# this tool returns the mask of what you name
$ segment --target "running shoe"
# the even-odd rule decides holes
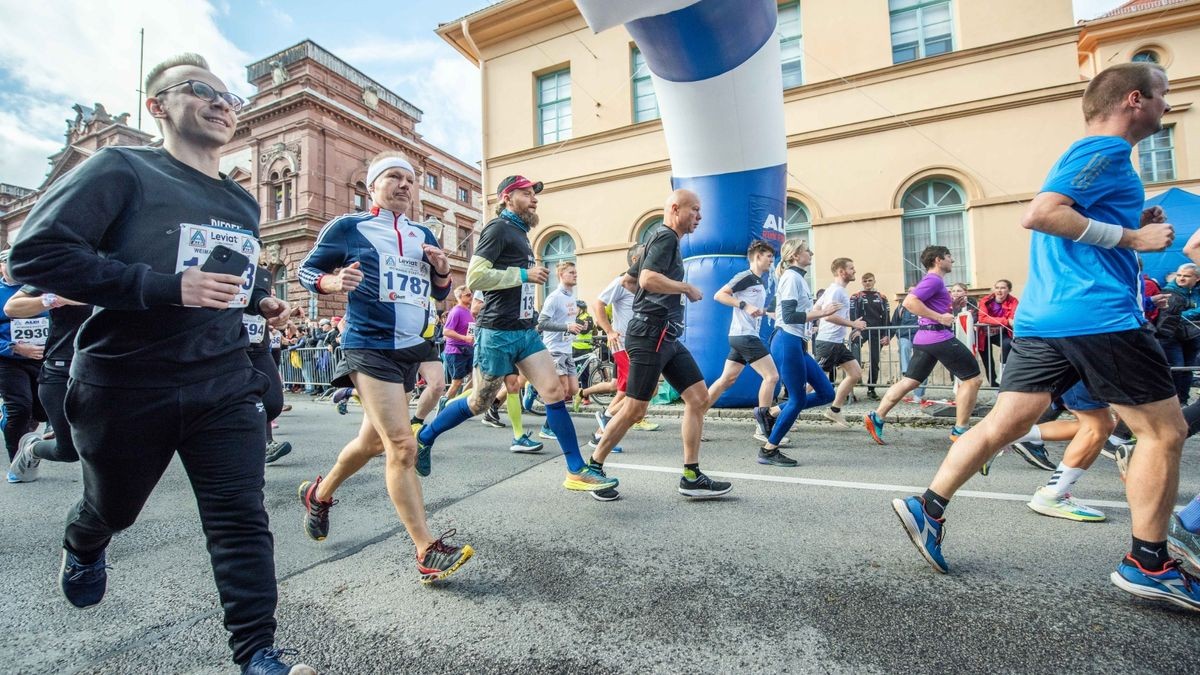
[[[342,400],[338,401],[335,405],[337,411],[340,415],[344,415],[348,414],[348,398],[343,398]]]
[[[956,425],[952,427],[950,432],[949,437],[952,443],[958,440],[960,436],[966,433],[969,427],[961,427]]]
[[[1114,443],[1110,440],[1106,440],[1100,454],[1111,460],[1116,460],[1123,446],[1129,446],[1134,445],[1135,442],[1131,440],[1125,443]]]
[[[293,408],[294,407],[290,404],[284,404],[281,409],[281,413],[284,412],[290,412]]]
[[[436,410],[439,415],[442,412],[448,403],[448,399],[445,395],[439,398]]]
[[[38,432],[30,432],[21,437],[18,444],[18,450],[11,463],[7,475],[7,482],[12,484],[36,481],[38,476],[40,461],[32,452],[32,446],[42,438]]]
[[[870,387],[867,391],[867,398],[875,401],[879,400],[879,396],[877,394],[875,389],[870,389]]]
[[[892,506],[910,539],[927,562],[939,573],[946,574],[949,570],[941,551],[945,520],[934,519],[925,512],[923,499],[917,496],[912,496],[902,499],[893,499]]]
[[[837,426],[843,428],[848,429],[851,427],[841,412],[835,412],[831,409],[826,409],[821,413],[826,419],[832,422]]]
[[[505,428],[505,426],[499,417],[498,408],[493,405],[481,416],[481,423],[487,426],[495,428]]]
[[[762,407],[755,407],[752,412],[753,417],[755,421],[756,427],[755,437],[764,436],[769,436],[771,428],[769,417],[769,413],[767,409]]]
[[[1200,574],[1200,534],[1188,531],[1177,514],[1173,514],[1170,519],[1168,534],[1168,546],[1172,554],[1179,556],[1191,566],[1192,570]]]
[[[1127,554],[1114,572],[1109,576],[1112,583],[1123,590],[1141,598],[1169,602],[1192,611],[1200,611],[1200,579],[1183,570],[1177,560],[1168,561],[1162,570],[1154,572],[1143,569],[1132,556]]]
[[[1030,509],[1043,515],[1082,522],[1100,522],[1106,519],[1105,514],[1099,510],[1075,503],[1069,494],[1060,497],[1052,490],[1046,487],[1042,487],[1037,490],[1027,505]]]
[[[270,464],[287,455],[292,451],[292,445],[288,442],[279,442],[271,441],[266,446],[265,463]]]
[[[880,445],[885,445],[883,438],[883,432],[885,423],[883,419],[879,418],[876,412],[872,411],[864,416],[864,426],[874,441]]]
[[[679,493],[687,497],[698,499],[704,499],[720,497],[730,492],[732,488],[731,482],[715,481],[703,473],[698,473],[696,479],[690,480],[684,476],[681,476],[678,489]]]
[[[582,491],[597,491],[617,487],[619,483],[618,479],[607,477],[603,471],[596,471],[593,467],[585,465],[579,472],[568,472],[568,477],[564,480],[563,487],[569,490]]]
[[[540,438],[551,440],[558,440],[555,434],[547,425],[543,425],[539,431],[538,434]]]
[[[607,414],[605,409],[596,410],[595,417],[599,429],[603,431],[606,427],[608,423],[612,418]]]
[[[446,540],[456,535],[456,530],[452,529],[445,532],[435,541],[426,548],[422,556],[418,557],[416,561],[417,570],[422,575],[421,582],[427,584],[445,579],[453,574],[474,555],[474,550],[468,543],[460,547],[449,544]]]
[[[510,446],[510,451],[517,453],[537,453],[543,450],[544,444],[532,440],[529,433],[526,433],[520,437],[515,439]]]
[[[633,430],[650,432],[659,430],[660,426],[659,424],[651,422],[644,418],[633,424],[630,428]]]
[[[417,451],[415,463],[415,470],[418,475],[425,478],[431,474],[431,453],[432,445],[423,443],[420,438],[420,431],[424,428],[424,424],[413,424],[413,433],[417,446]]]
[[[262,648],[253,653],[250,661],[243,667],[242,675],[317,675],[317,671],[311,667],[304,664],[289,665],[280,659],[285,656],[293,656],[297,654],[298,650],[290,649]]]
[[[65,598],[77,608],[85,608],[98,604],[105,594],[107,582],[107,570],[112,568],[106,564],[105,551],[101,551],[97,560],[92,563],[83,563],[70,551],[64,548],[60,570],[60,588]]]
[[[610,488],[606,489],[589,492],[593,499],[604,502],[613,501],[619,498],[619,492],[615,489]]]
[[[784,467],[794,467],[798,465],[798,461],[785,455],[777,448],[770,450],[763,447],[758,451],[757,462],[760,464]]]
[[[1049,471],[1054,471],[1057,467],[1049,458],[1045,447],[1042,443],[1028,442],[1022,442],[1014,443],[1010,447],[1029,464],[1038,468]]]
[[[580,392],[576,392],[573,397],[572,406],[572,411],[577,413],[581,411],[582,407],[582,396]]]
[[[526,384],[522,401],[522,407],[524,411],[533,414],[537,414],[533,409],[533,403],[537,394],[537,393],[533,386],[529,384]]]
[[[1129,444],[1116,446],[1116,455],[1115,459],[1121,481],[1125,483],[1129,463],[1136,448],[1136,444]]]
[[[319,476],[313,481],[305,481],[300,484],[298,492],[306,513],[303,523],[305,531],[312,540],[321,541],[327,537],[329,529],[329,510],[338,500],[319,501],[316,496],[318,487],[323,477]]]
[[[984,476],[989,475],[991,466],[994,461],[1004,454],[1005,450],[1001,449],[989,459],[984,462],[980,468],[980,474]]]
[[[594,449],[598,447],[602,438],[599,434],[593,433],[587,445],[589,447]],[[623,453],[622,447],[618,445],[613,447],[609,452],[616,453]]]

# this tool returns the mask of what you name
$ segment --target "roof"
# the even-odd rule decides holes
[[[1097,17],[1095,20],[1131,14],[1144,11],[1148,11],[1186,2],[1190,0],[1131,0],[1114,9]]]

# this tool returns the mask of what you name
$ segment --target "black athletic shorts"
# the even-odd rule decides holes
[[[820,341],[814,341],[814,353],[815,359],[823,370],[830,370],[835,367],[856,359],[848,348],[842,342]]]
[[[770,355],[769,351],[766,346],[758,336],[748,335],[729,336],[730,352],[725,360],[746,365],[751,364],[762,358]]]
[[[648,401],[652,399],[657,389],[660,373],[679,393],[704,379],[702,374],[690,352],[678,340],[660,341],[658,337],[625,335],[625,346],[629,361],[629,371],[625,395],[640,401]]]
[[[1003,371],[1001,391],[1024,392],[1047,392],[1058,398],[1081,379],[1093,398],[1108,403],[1120,405],[1140,405],[1160,401],[1177,396],[1164,352],[1152,333],[1144,328],[1125,331],[1058,338],[1019,337],[1013,340],[1009,359]]]
[[[964,382],[980,375],[980,366],[970,350],[957,339],[952,338],[940,342],[922,345],[913,344],[913,351],[905,377],[921,382],[925,381],[939,361],[956,378]],[[1005,379],[1009,375],[1005,370]]]
[[[349,376],[351,372],[358,372],[381,381],[402,384],[406,390],[412,390],[416,382],[419,365],[424,362],[439,361],[436,347],[431,341],[424,341],[418,345],[401,349],[343,349],[343,358],[338,364],[331,382],[333,386],[341,387],[354,386]]]

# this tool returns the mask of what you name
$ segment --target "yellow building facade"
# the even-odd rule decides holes
[[[919,278],[915,256],[929,242],[950,246],[959,262],[952,279],[982,290],[1001,277],[1011,279],[1019,296],[1026,276],[1029,234],[1018,225],[1025,203],[1035,195],[1054,160],[1084,132],[1079,102],[1089,78],[1109,63],[1154,59],[1167,68],[1172,88],[1164,131],[1140,145],[1133,155],[1150,196],[1174,186],[1196,191],[1200,141],[1192,100],[1200,89],[1200,0],[1138,0],[1107,17],[1075,25],[1070,0],[805,0],[779,3],[788,163],[787,236],[808,237],[814,251],[814,289],[830,282],[828,263],[835,257],[853,258],[859,273],[875,272],[880,290],[894,296]],[[571,0],[507,0],[438,28],[438,34],[481,68],[484,192],[492,191],[502,177],[515,173],[546,182],[538,207],[542,225],[533,234],[535,251],[547,262],[573,256],[579,263],[581,297],[592,298],[625,266],[625,250],[660,219],[672,172],[660,120],[656,119],[651,83],[635,45],[622,27],[593,35]],[[700,227],[720,227],[724,224],[704,220]]]

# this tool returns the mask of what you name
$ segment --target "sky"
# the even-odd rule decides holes
[[[236,93],[248,97],[253,91],[245,80],[245,66],[309,38],[424,111],[418,130],[428,141],[472,164],[481,159],[481,107],[478,69],[432,32],[439,24],[455,20],[490,5],[496,0],[353,0],[340,12],[341,4],[309,0],[125,0],[119,4],[81,0],[0,0],[0,120],[0,182],[38,188],[48,169],[47,158],[63,147],[66,121],[74,117],[71,105],[102,103],[111,114],[131,112],[131,124],[137,124],[139,30],[145,28],[145,68],[170,55],[189,50],[205,55],[216,74]],[[1077,20],[1090,18],[1121,4],[1125,0],[1073,0]],[[153,122],[143,114],[142,129],[155,134]]]

